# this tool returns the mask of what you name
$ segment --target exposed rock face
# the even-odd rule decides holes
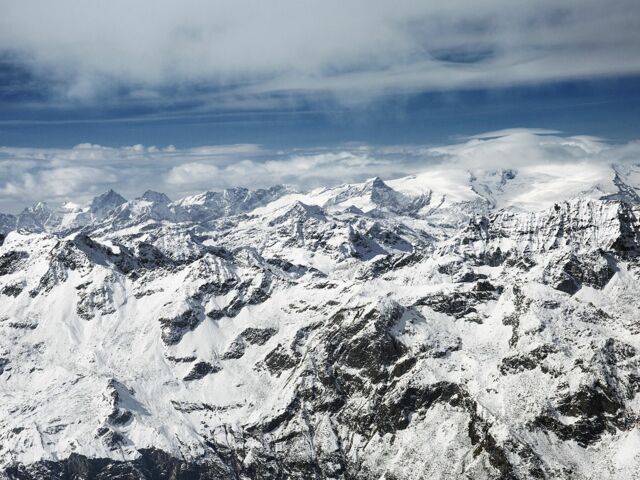
[[[277,333],[277,330],[273,328],[247,328],[239,334],[237,338],[232,342],[223,356],[222,359],[236,359],[241,358],[244,354],[247,346],[254,345],[262,346],[272,337]]]
[[[184,378],[185,381],[189,381],[198,380],[203,378],[207,375],[218,372],[220,369],[220,367],[212,365],[207,362],[198,362],[193,365],[192,369]]]
[[[379,178],[302,195],[283,187],[254,191],[239,189],[201,194],[174,202],[154,191],[127,203],[112,191],[96,201],[93,216],[70,215],[41,205],[24,213],[22,229],[9,227],[0,248],[0,460],[5,478],[196,479],[418,479],[603,479],[634,478],[640,470],[640,316],[640,226],[636,184],[613,172],[610,191],[561,199],[531,210],[506,206],[510,182],[528,182],[523,173],[511,170],[470,175],[465,196],[417,188],[420,176],[386,183]],[[82,232],[58,225],[82,225]]]

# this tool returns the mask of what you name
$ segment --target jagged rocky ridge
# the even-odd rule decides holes
[[[0,217],[0,377],[1,381],[0,448],[3,476],[14,479],[51,478],[238,478],[433,479],[634,478],[640,467],[640,220],[638,167],[612,166],[608,174],[577,189],[550,190],[552,171],[431,172],[386,183],[379,179],[301,194],[283,186],[254,192],[242,189],[206,193],[174,202],[161,193],[148,192],[130,203],[112,191],[87,205],[54,209],[41,204],[18,215]]]

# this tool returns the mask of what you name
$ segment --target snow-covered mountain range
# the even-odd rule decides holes
[[[87,205],[35,205],[16,216],[0,214],[0,470],[6,478],[319,479],[640,479],[640,164],[563,163],[490,170],[433,168],[418,175],[383,182],[380,178],[302,193],[284,185],[255,191],[239,188],[199,194],[174,201],[152,190],[131,201],[110,190]]]

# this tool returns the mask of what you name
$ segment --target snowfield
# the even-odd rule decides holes
[[[87,205],[35,206],[16,216],[0,215],[0,470],[6,478],[339,479],[640,479],[640,166],[575,162],[488,170],[438,167],[410,177],[297,192],[286,185],[255,191],[239,188],[200,194],[174,201],[155,191],[129,202],[111,190]]]

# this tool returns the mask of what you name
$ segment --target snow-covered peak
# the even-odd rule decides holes
[[[365,212],[380,211],[388,211],[410,215],[421,209],[429,201],[426,196],[420,194],[414,197],[407,196],[393,189],[379,177],[374,177],[360,184],[349,184],[309,194],[312,200],[326,208],[333,210],[343,210],[349,207],[355,207]]]
[[[268,222],[272,225],[275,225],[283,223],[287,221],[304,221],[310,219],[315,219],[321,221],[325,221],[326,219],[323,209],[315,205],[308,205],[300,201],[294,201],[294,203],[277,212],[275,216]]]
[[[153,203],[162,204],[167,204],[172,203],[170,199],[167,195],[163,193],[150,190],[146,190],[138,199]]]
[[[106,192],[94,198],[91,203],[90,207],[91,213],[97,218],[101,218],[121,205],[126,203],[126,199],[112,189],[111,189]]]
[[[556,203],[579,197],[584,197],[597,199],[616,194],[622,191],[638,192],[640,188],[640,166],[598,164],[591,162],[578,162],[574,163],[547,163],[500,169],[475,169],[461,168],[454,165],[446,169],[435,167],[419,174],[386,182],[393,189],[406,195],[414,197],[421,194],[432,194],[431,204],[439,203],[447,205],[474,202],[480,200],[487,201],[491,209],[514,208],[529,211],[543,210]]]
[[[30,207],[24,209],[18,216],[16,227],[35,231],[44,229],[49,225],[56,222],[56,218],[54,210],[47,204],[44,202],[38,202],[38,203]]]

